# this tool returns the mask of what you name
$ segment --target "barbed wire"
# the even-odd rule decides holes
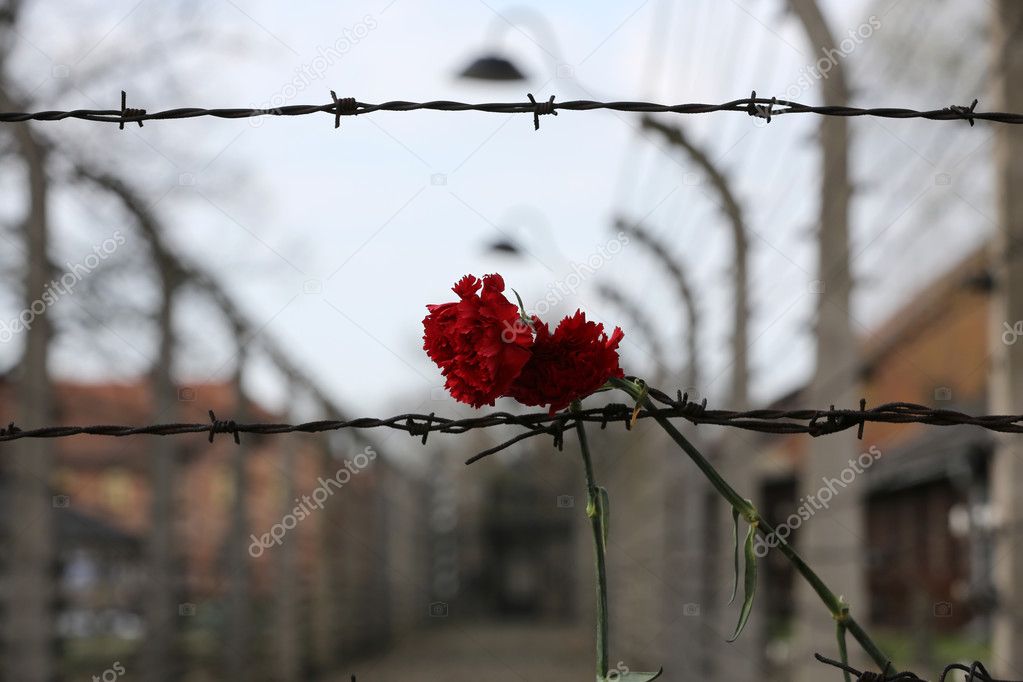
[[[855,676],[856,682],[926,682],[914,673],[909,671],[897,672],[886,670],[879,673],[868,671],[861,671],[843,662],[825,657],[818,653],[814,653],[815,658],[820,662],[838,669]],[[1000,680],[992,677],[983,664],[978,660],[969,665],[958,663],[953,663],[945,666],[939,678],[939,682],[946,682],[952,672],[965,672],[965,682],[1013,682],[1009,680]]]
[[[553,437],[555,447],[563,447],[563,434],[580,422],[598,424],[603,430],[610,424],[621,423],[629,430],[636,421],[654,417],[679,418],[692,423],[728,427],[769,434],[805,434],[815,437],[841,432],[855,427],[861,439],[865,423],[917,423],[936,426],[973,426],[1004,433],[1023,433],[1023,415],[976,415],[904,402],[888,403],[867,409],[865,400],[861,400],[859,409],[763,409],[739,411],[706,408],[706,400],[695,402],[679,390],[674,398],[655,388],[649,388],[649,395],[660,407],[639,410],[623,403],[612,403],[575,412],[514,414],[501,411],[456,420],[431,414],[401,414],[385,418],[364,417],[347,420],[320,420],[301,423],[238,423],[232,420],[220,420],[211,409],[208,423],[168,423],[131,426],[125,425],[51,426],[24,430],[11,423],[0,431],[0,443],[30,438],[63,438],[82,435],[116,437],[144,435],[165,436],[206,433],[211,444],[216,434],[230,434],[238,444],[241,434],[267,435],[296,433],[317,433],[350,429],[391,428],[419,438],[425,444],[430,433],[458,434],[478,429],[505,426],[523,427],[525,431],[468,459],[466,463],[472,463],[527,439],[544,435]]]
[[[526,102],[488,103],[470,103],[442,100],[419,102],[396,100],[376,104],[361,102],[351,97],[338,98],[332,89],[331,102],[318,105],[288,105],[272,108],[214,108],[184,107],[150,113],[145,109],[126,107],[126,93],[121,92],[121,109],[85,109],[26,112],[0,112],[0,122],[53,121],[72,119],[117,124],[122,130],[125,124],[161,120],[173,120],[206,117],[236,119],[269,116],[301,116],[326,112],[334,117],[334,127],[339,129],[341,117],[363,115],[381,111],[402,112],[426,110],[453,112],[470,111],[511,114],[532,114],[535,129],[539,129],[540,115],[557,115],[559,111],[581,111],[604,110],[639,113],[700,114],[722,112],[739,112],[770,122],[773,117],[788,114],[814,114],[823,116],[852,117],[862,116],[899,119],[955,120],[968,122],[972,127],[977,120],[1011,124],[1023,124],[1023,113],[977,111],[977,99],[968,106],[953,105],[931,110],[918,110],[906,108],[866,108],[824,105],[816,106],[775,98],[760,98],[753,91],[749,97],[717,104],[699,103],[665,104],[640,101],[613,101],[573,100],[557,102],[554,95],[538,102],[530,93]]]

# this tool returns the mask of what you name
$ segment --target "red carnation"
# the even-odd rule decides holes
[[[484,277],[482,282],[472,275],[465,275],[453,288],[460,301],[428,306],[429,313],[424,320],[424,348],[429,356],[441,369],[446,379],[445,386],[455,399],[478,408],[485,404],[492,406],[496,398],[504,395],[529,359],[533,335],[530,326],[522,321],[518,308],[503,295],[505,284],[501,275],[493,274]]]
[[[536,335],[532,348],[532,356],[510,388],[509,395],[524,404],[534,406],[549,404],[551,414],[567,407],[572,401],[586,396],[597,390],[611,377],[622,377],[617,348],[624,335],[618,326],[608,338],[602,324],[587,321],[583,313],[578,310],[573,316],[564,318],[552,335],[545,323],[533,317]]]

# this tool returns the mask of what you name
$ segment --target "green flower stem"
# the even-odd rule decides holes
[[[732,488],[701,453],[675,427],[667,417],[656,413],[656,407],[640,386],[633,382],[621,379],[610,379],[611,385],[622,390],[641,403],[668,434],[688,455],[730,505],[744,515],[748,522],[757,524],[758,531],[766,537],[774,537],[780,550],[821,599],[832,615],[854,638],[881,669],[885,670],[890,664],[890,660],[871,639],[849,612],[848,606],[836,596],[787,541],[778,535],[770,525],[761,519],[755,507]]]
[[[758,513],[752,504],[736,492],[701,453],[678,431],[668,418],[655,413],[651,414],[674,441],[682,448],[730,505],[746,518],[751,524],[759,519]],[[642,401],[642,406],[646,408],[653,413],[655,408],[652,402],[635,383],[621,379],[613,378],[608,381],[615,387],[627,392],[635,400]]]
[[[839,620],[836,625],[836,633],[841,662],[846,665],[849,665],[846,638],[846,626]],[[843,670],[844,682],[852,682],[851,675],[848,670]]]
[[[607,577],[605,560],[606,548],[604,538],[605,537],[602,519],[606,518],[606,510],[602,509],[604,504],[596,482],[584,424],[581,420],[576,422],[576,427],[584,466],[588,497],[587,514],[590,520],[594,540],[595,556],[597,607],[596,659],[597,667],[597,679],[602,681],[607,679],[609,668],[609,642]],[[579,401],[574,401],[571,408],[574,413],[582,410]]]

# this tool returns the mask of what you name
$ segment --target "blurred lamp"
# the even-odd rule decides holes
[[[477,58],[461,71],[458,75],[462,78],[491,81],[522,81],[526,79],[521,70],[505,57],[494,54],[489,54]]]
[[[967,290],[983,293],[992,292],[996,287],[996,281],[993,273],[989,268],[985,268],[977,272],[971,274],[963,279],[962,284]]]
[[[488,245],[487,250],[491,252],[499,253],[516,256],[520,256],[522,252],[521,248],[509,239],[500,238]]]

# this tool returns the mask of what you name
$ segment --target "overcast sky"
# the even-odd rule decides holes
[[[529,116],[415,111],[348,118],[334,131],[332,117],[151,122],[140,128],[65,121],[44,130],[123,172],[144,188],[169,226],[168,241],[220,278],[254,320],[353,413],[449,409],[433,402],[442,379],[420,348],[424,305],[451,299],[451,284],[465,273],[501,272],[532,309],[552,291],[562,291],[594,254],[618,250],[546,314],[552,323],[581,306],[592,317],[624,327],[626,371],[647,375],[654,370],[649,341],[629,330],[623,315],[595,294],[599,282],[620,286],[657,325],[659,342],[670,351],[668,385],[682,386],[684,316],[669,281],[641,246],[614,247],[613,216],[642,219],[686,266],[700,301],[702,394],[720,399],[725,392],[731,302],[730,234],[711,189],[687,160],[638,132],[638,115],[568,111],[543,118],[537,133]],[[808,46],[796,21],[771,0],[502,3],[479,0],[439,3],[392,0],[365,3],[208,1],[180,4],[144,1],[30,5],[15,53],[19,80],[37,108],[117,107],[122,86],[130,105],[155,110],[183,106],[265,106],[327,103],[330,89],[365,102],[401,100],[521,101],[529,91],[538,98],[649,99],[668,102],[723,101],[758,93],[818,103],[821,83],[808,75],[821,54]],[[865,332],[993,228],[987,178],[990,128],[941,123],[855,121],[854,267],[861,288],[853,311],[857,328]],[[782,116],[765,126],[741,113],[674,117],[732,178],[749,220],[752,254],[752,360],[754,395],[764,401],[805,380],[811,367],[815,266],[812,230],[819,201],[812,116]],[[836,34],[861,36],[841,59],[852,70],[858,105],[938,107],[984,97],[983,63],[964,50],[976,37],[952,7],[916,0],[825,3]],[[62,377],[131,379],[151,363],[154,341],[131,319],[111,322],[101,335],[116,363],[59,344],[54,367]],[[77,262],[116,230],[130,231],[114,207],[71,191],[56,198],[56,247],[64,262]],[[190,353],[179,369],[189,382],[228,375],[235,355],[214,315],[196,304],[180,316]],[[506,53],[530,76],[526,84],[482,85],[455,78],[456,72],[481,51]],[[273,373],[260,369],[251,380],[259,398],[272,404],[282,396]],[[3,215],[18,211],[17,177],[3,178]],[[497,239],[514,240],[529,253],[516,259],[486,250]],[[146,302],[145,287],[127,279],[117,295]],[[913,54],[900,51],[905,34],[924,44]],[[140,256],[130,243],[109,261]],[[5,320],[18,314],[17,300],[7,297]],[[18,346],[8,343],[0,351],[12,363]]]

